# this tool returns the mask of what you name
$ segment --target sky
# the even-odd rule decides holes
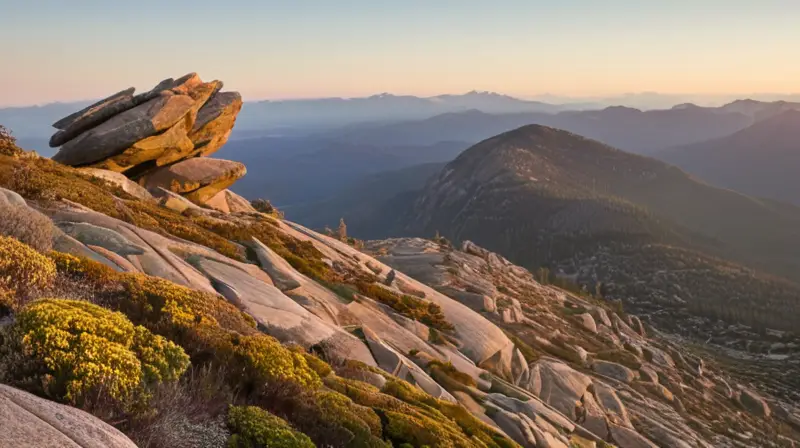
[[[240,91],[247,100],[371,95],[377,93],[428,95],[485,90],[525,97],[546,94],[581,97],[638,92],[717,94],[800,93],[800,0],[483,0],[213,0],[0,0],[0,105],[24,105],[98,98],[131,86],[146,90],[162,79],[196,71],[205,79],[223,79],[227,89]]]

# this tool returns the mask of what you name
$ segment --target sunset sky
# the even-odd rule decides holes
[[[97,98],[127,86],[148,88],[163,78],[197,70],[203,77],[224,79],[228,89],[241,91],[246,99],[368,95],[382,92],[423,95],[489,90],[525,97],[547,93],[576,96],[592,96],[644,91],[668,93],[792,93],[800,90],[800,0],[562,0],[556,1],[520,0],[336,0],[119,1],[99,0],[0,0],[0,105],[21,105]]]

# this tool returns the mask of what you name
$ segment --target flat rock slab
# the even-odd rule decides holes
[[[204,203],[203,199],[207,200],[246,174],[246,168],[242,163],[225,160],[200,157],[185,160],[169,166],[157,169],[144,180],[144,187],[152,192],[160,188],[184,195],[194,203]],[[215,188],[222,186],[212,193],[206,190]]]
[[[258,211],[254,208],[253,208],[249,201],[243,197],[227,189],[225,189],[215,195],[205,203],[207,206],[224,213],[254,213]]]
[[[95,163],[119,153],[141,140],[154,135],[171,127],[187,114],[194,104],[194,100],[190,96],[169,94],[170,95],[160,95],[138,106],[116,115],[108,120],[65,143],[57,154],[52,159],[63,164],[77,166]]]
[[[102,247],[123,256],[144,254],[145,250],[144,248],[131,242],[116,231],[84,222],[58,222],[58,227],[67,234],[81,242],[87,245],[92,245]]]
[[[191,118],[188,113],[185,117],[164,132],[148,137],[136,142],[118,154],[104,160],[92,166],[118,172],[125,172],[146,162],[155,161],[155,166],[162,166],[181,159],[191,153],[194,147],[187,135],[187,130],[192,125]]]
[[[620,364],[608,361],[598,360],[593,363],[592,368],[595,372],[605,376],[628,384],[632,383],[635,378],[634,372],[630,369]]]
[[[68,116],[53,124],[60,131],[53,135],[49,143],[49,147],[58,147],[81,134],[83,132],[95,126],[124,111],[134,107],[133,94],[136,89],[132,88],[121,91]]]
[[[122,174],[112,171],[95,168],[84,168],[80,170],[94,177],[101,179],[119,187],[124,191],[137,199],[146,200],[152,200],[153,196],[145,189]]]
[[[136,448],[135,444],[119,431],[89,414],[80,410],[49,401],[20,390],[0,384],[0,446],[5,447],[57,448]]]
[[[530,378],[524,387],[544,401],[575,421],[576,417],[575,405],[581,398],[592,383],[591,378],[573,369],[568,365],[558,361],[547,359],[543,359],[530,366]]]

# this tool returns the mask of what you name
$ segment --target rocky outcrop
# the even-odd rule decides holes
[[[126,193],[138,199],[145,200],[153,200],[153,195],[144,188],[121,173],[113,171],[95,168],[85,168],[81,171],[95,178],[101,179],[121,189]]]
[[[739,392],[739,401],[744,408],[749,412],[762,417],[769,418],[771,415],[771,408],[764,398],[752,390],[742,387]]]
[[[631,383],[635,378],[635,374],[628,368],[622,365],[613,362],[603,361],[595,361],[591,369],[600,374],[625,383]]]
[[[206,206],[225,213],[252,213],[258,211],[245,198],[229,190],[226,189],[221,191],[209,199],[205,204]]]
[[[192,158],[167,166],[156,169],[143,181],[145,188],[151,191],[161,188],[182,195],[193,202],[203,204],[217,194],[231,185],[246,174],[246,168],[242,163],[218,159],[204,158]]]
[[[50,140],[51,147],[61,147],[52,160],[72,166],[96,168],[90,174],[118,185],[131,195],[142,198],[143,193],[125,184],[118,178],[99,170],[120,173],[146,187],[152,194],[159,187],[185,196],[194,203],[203,205],[231,185],[246,172],[243,165],[221,160],[197,159],[213,154],[226,143],[242,105],[241,96],[235,92],[220,92],[222,81],[205,82],[194,72],[176,80],[166,79],[147,92],[135,96],[133,88],[124,90],[58,121],[53,126],[60,130]],[[223,212],[252,211],[245,200],[228,192],[215,199],[213,208]]]

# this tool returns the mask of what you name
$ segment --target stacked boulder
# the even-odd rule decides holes
[[[53,126],[59,130],[50,139],[50,147],[61,147],[52,160],[71,166],[105,170],[122,174],[142,186],[153,195],[162,196],[166,191],[181,195],[196,204],[203,205],[219,194],[226,198],[233,194],[225,190],[246,173],[246,167],[241,163],[207,157],[221,148],[227,141],[242,105],[241,95],[236,92],[221,92],[222,81],[204,82],[195,72],[176,79],[165,79],[148,92],[136,94],[134,88],[126,89],[59,120]]]

